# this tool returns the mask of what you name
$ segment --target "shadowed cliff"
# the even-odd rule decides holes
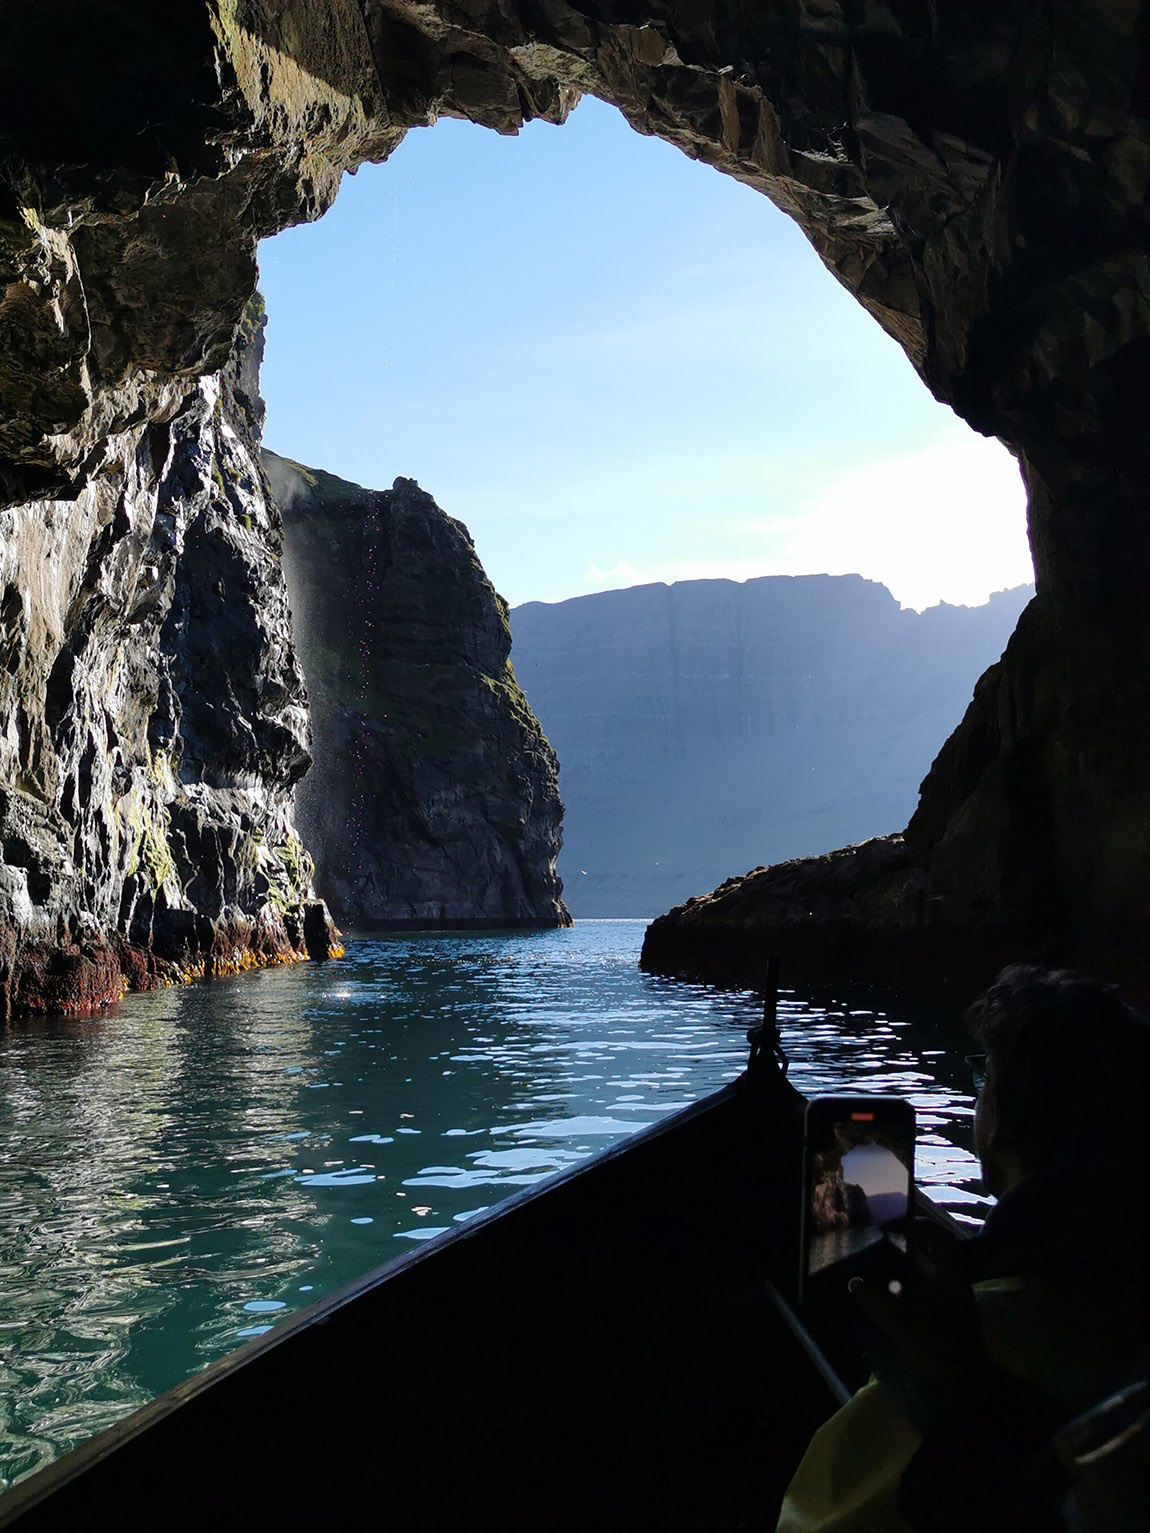
[[[920,784],[985,668],[997,660],[1033,588],[1000,593],[979,609],[940,605],[921,614],[901,608],[885,587],[856,576],[806,576],[652,584],[549,604],[527,603],[512,610],[515,668],[560,758],[566,814],[562,866],[568,901],[576,916],[648,916],[717,885],[735,869],[823,851],[902,827],[915,807]]]
[[[507,607],[488,582],[467,532],[411,480],[397,479],[391,491],[371,491],[265,452],[264,462],[285,523],[284,565],[310,699],[315,765],[296,790],[297,819],[316,862],[317,882],[341,922],[357,925],[563,925],[569,922],[556,869],[562,816],[556,760],[510,669]]]

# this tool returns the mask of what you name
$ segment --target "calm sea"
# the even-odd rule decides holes
[[[429,1238],[725,1084],[742,1070],[758,997],[640,975],[636,965],[644,922],[584,920],[571,930],[534,933],[375,935],[350,942],[347,958],[135,997],[94,1020],[43,1023],[0,1038],[0,1487],[23,1476],[283,1318]],[[919,1110],[919,1180],[963,1218],[981,1216],[968,1135],[972,1106],[959,1037],[908,1013],[784,993],[780,1012],[794,1080],[803,1090],[857,1089],[906,1095]]]

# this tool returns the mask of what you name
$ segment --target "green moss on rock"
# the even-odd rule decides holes
[[[568,919],[555,866],[561,839],[557,763],[509,662],[511,640],[507,603],[491,588],[464,525],[445,515],[413,481],[399,479],[391,491],[375,492],[267,453],[264,461],[285,521],[285,563],[296,631],[311,700],[316,765],[297,791],[297,814],[302,833],[316,855],[317,882],[340,922],[500,921],[509,924],[562,924]]]

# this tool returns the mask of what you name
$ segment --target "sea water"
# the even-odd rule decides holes
[[[569,931],[373,935],[350,941],[346,958],[132,997],[94,1019],[26,1024],[0,1039],[0,1488],[12,1483],[196,1371],[359,1276],[726,1084],[743,1069],[759,996],[646,976],[636,968],[644,922],[582,921]],[[968,1138],[972,1105],[957,1026],[885,1006],[783,992],[779,1013],[793,1081],[803,1090],[896,1093],[919,1110],[919,1181],[963,1219],[982,1214]]]

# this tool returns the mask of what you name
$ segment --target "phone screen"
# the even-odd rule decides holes
[[[914,1110],[900,1099],[820,1098],[809,1104],[806,1116],[802,1276],[808,1280],[844,1263],[862,1268],[867,1250],[888,1242],[905,1253],[905,1235],[913,1190]]]

